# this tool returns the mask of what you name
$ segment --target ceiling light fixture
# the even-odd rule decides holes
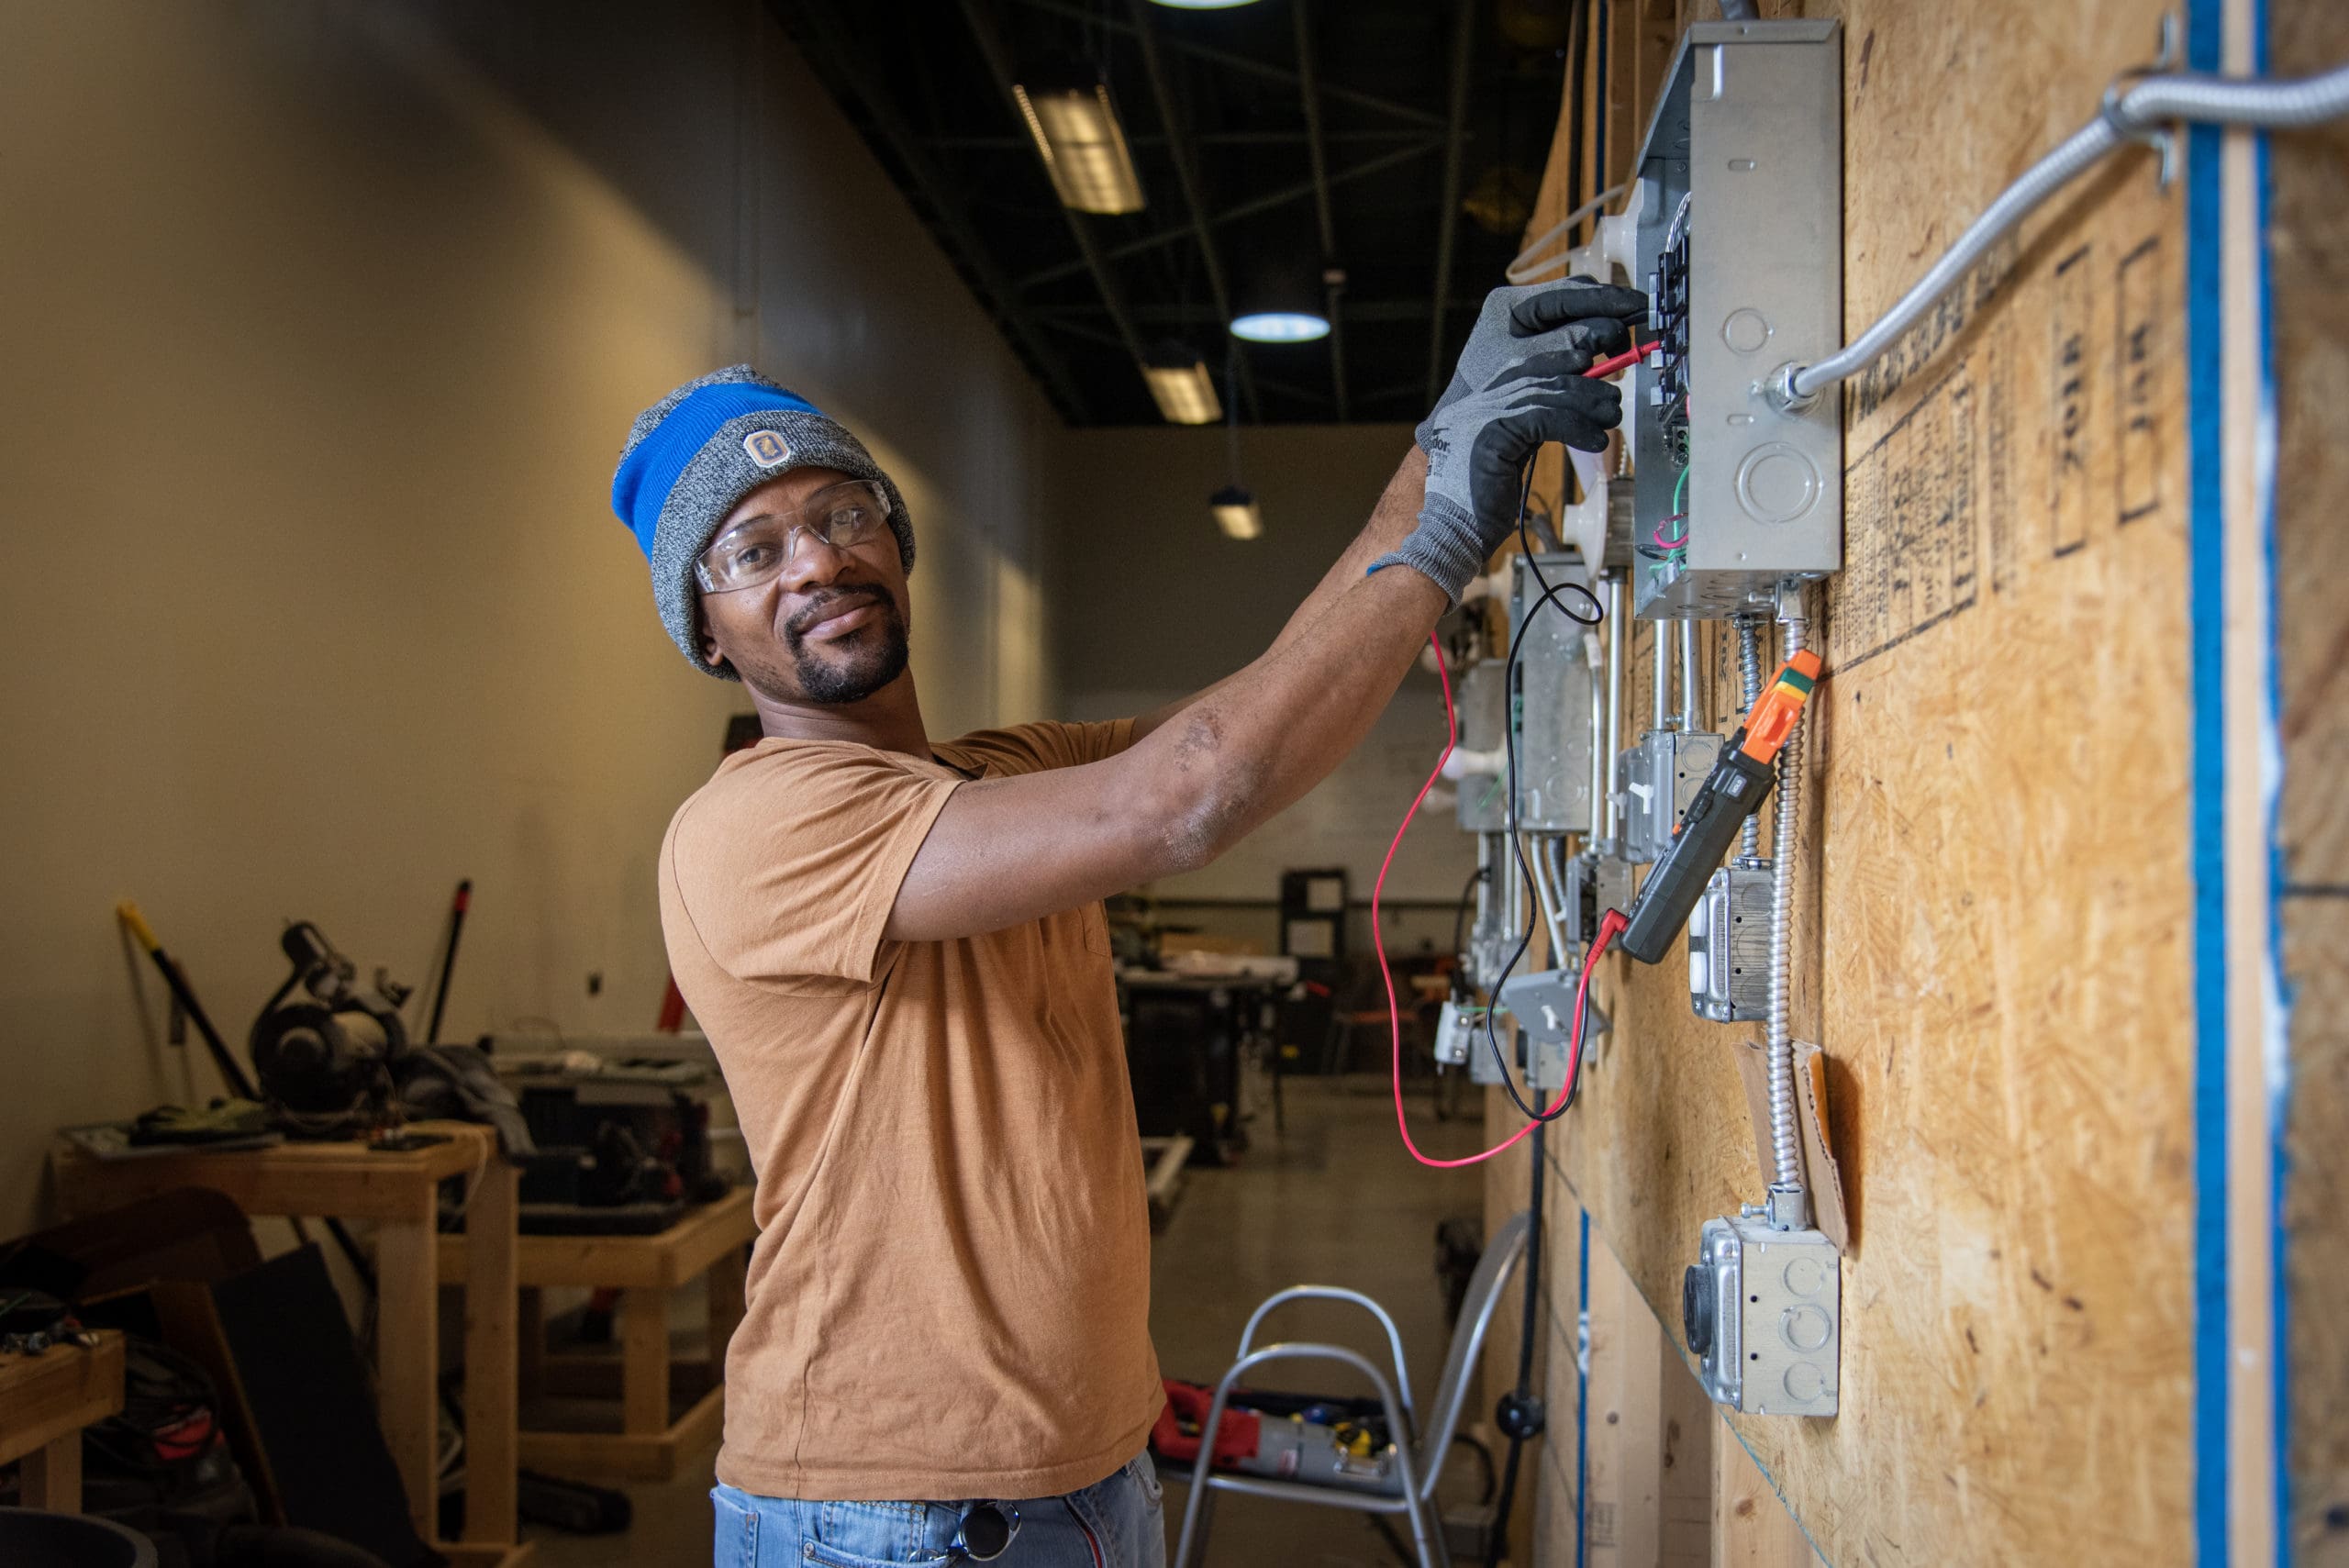
[[[1097,77],[1073,72],[1031,72],[1030,83],[1015,85],[1014,95],[1062,204],[1077,211],[1106,215],[1138,213],[1146,206],[1136,168],[1108,85]]]
[[[1153,0],[1157,4],[1171,8],[1193,10],[1206,10],[1232,8],[1254,3],[1256,0]]]
[[[1218,490],[1210,498],[1210,509],[1215,521],[1225,536],[1235,540],[1252,540],[1260,537],[1263,529],[1261,511],[1253,493],[1234,484]]]
[[[1212,381],[1199,354],[1186,343],[1170,339],[1152,347],[1141,366],[1146,383],[1162,416],[1171,423],[1194,426],[1212,424],[1222,418],[1223,412]]]
[[[1245,542],[1258,539],[1263,531],[1263,517],[1254,495],[1241,484],[1237,398],[1230,406],[1226,417],[1230,482],[1209,496],[1210,515],[1226,538]],[[1227,341],[1227,385],[1236,379],[1239,348],[1236,341]]]
[[[1252,341],[1266,343],[1293,343],[1313,341],[1328,336],[1330,329],[1318,268],[1295,258],[1283,258],[1261,266],[1238,301],[1240,308],[1229,328],[1234,336]]]

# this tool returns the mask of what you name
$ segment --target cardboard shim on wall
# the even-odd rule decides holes
[[[1841,1250],[1849,1251],[1851,1242],[1840,1171],[1825,1131],[1825,1057],[1820,1046],[1797,1040],[1794,1044],[1798,1128],[1815,1226]],[[1775,1174],[1771,1148],[1768,1053],[1765,1043],[1749,1040],[1738,1051],[1738,1066],[1747,1096],[1760,1169],[1765,1185]]]

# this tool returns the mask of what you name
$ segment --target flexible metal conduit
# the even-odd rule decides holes
[[[1611,852],[1620,840],[1620,801],[1612,783],[1622,745],[1622,721],[1625,700],[1624,661],[1626,642],[1622,618],[1623,581],[1620,573],[1609,573],[1605,581],[1605,617],[1608,631],[1606,751],[1609,781],[1604,802],[1605,841]]]
[[[1735,617],[1740,664],[1740,714],[1749,714],[1761,695],[1762,682],[1759,617],[1748,614]],[[1749,815],[1741,827],[1740,857],[1752,860],[1760,856],[1760,823],[1758,812]]]
[[[1866,330],[1836,353],[1813,364],[1790,368],[1773,379],[1772,395],[1787,406],[1799,406],[1872,363],[1973,268],[2004,233],[2054,194],[2112,151],[2139,135],[2173,122],[2223,124],[2275,129],[2304,128],[2349,113],[2349,65],[2312,76],[2288,80],[2244,79],[2201,74],[2151,75],[2109,99],[2103,110],[2008,187],[1912,287]]]
[[[1796,1121],[1796,1095],[1789,1017],[1791,906],[1805,725],[1798,717],[1781,751],[1774,836],[1767,1037],[1770,1114],[1775,1187],[1801,1190],[1805,1182]],[[1804,649],[1807,625],[1800,599],[1783,617],[1785,653],[1788,658]]]

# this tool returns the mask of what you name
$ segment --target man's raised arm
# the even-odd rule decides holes
[[[1127,752],[1094,764],[960,785],[946,803],[901,885],[884,935],[895,940],[932,940],[977,934],[1095,900],[1142,882],[1205,865],[1324,778],[1365,737],[1446,607],[1456,600],[1514,525],[1524,466],[1544,440],[1599,450],[1620,413],[1616,388],[1584,377],[1594,350],[1626,340],[1621,321],[1546,317],[1532,306],[1543,294],[1588,304],[1589,285],[1572,284],[1496,294],[1507,341],[1544,340],[1541,352],[1478,354],[1488,333],[1483,321],[1450,391],[1419,430],[1419,448],[1400,465],[1363,534],[1262,657],[1185,706],[1166,713]],[[1618,317],[1645,304],[1628,291],[1609,290]]]

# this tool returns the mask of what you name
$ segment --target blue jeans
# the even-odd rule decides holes
[[[711,1492],[715,1513],[715,1568],[926,1568],[966,1561],[950,1551],[963,1515],[975,1503],[804,1501],[757,1496],[721,1484]],[[1019,1529],[1008,1551],[995,1561],[1004,1568],[1164,1568],[1165,1546],[1162,1495],[1152,1462],[1146,1451],[1102,1482],[1063,1496],[1007,1500],[1019,1512]]]

